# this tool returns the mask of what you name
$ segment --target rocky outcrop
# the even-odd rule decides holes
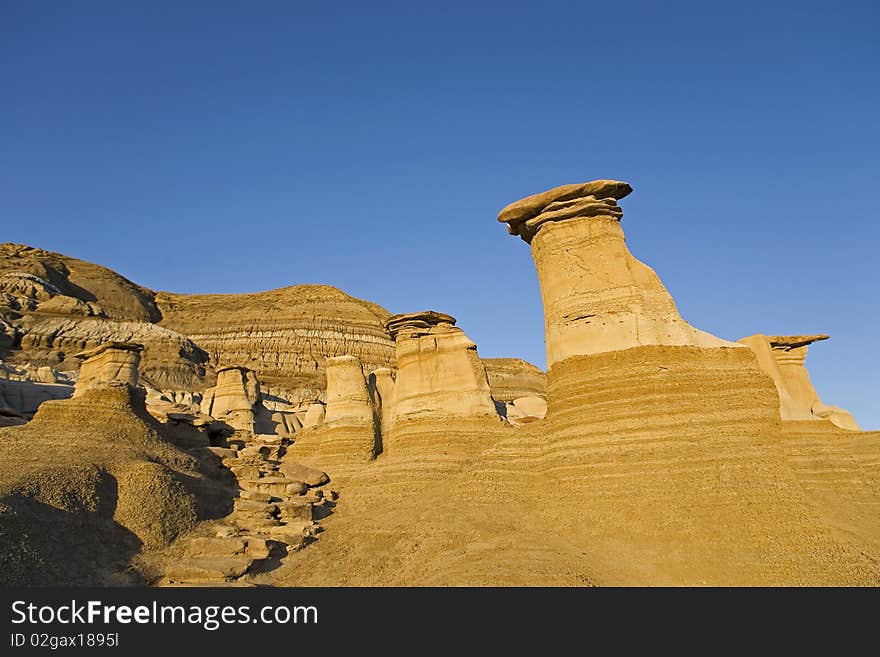
[[[0,429],[0,524],[4,529],[0,538],[0,561],[17,565],[0,573],[2,584],[53,585],[113,585],[142,583],[131,560],[144,549],[164,546],[192,528],[201,519],[224,511],[223,487],[200,472],[194,459],[164,438],[163,427],[145,413],[143,390],[126,384],[91,387],[73,399],[43,402],[34,418],[23,426]]]
[[[671,297],[653,270],[633,257],[627,248],[620,224],[622,212],[616,202],[632,191],[627,183],[602,180],[558,187],[511,204],[502,210],[498,218],[507,224],[509,232],[530,243],[540,284],[545,316],[545,334],[548,369],[569,357],[608,352],[647,345],[718,347],[739,346],[693,328],[681,318]]]
[[[119,321],[95,318],[56,317],[36,313],[21,318],[16,325],[20,334],[18,359],[65,370],[75,370],[79,363],[73,356],[78,352],[96,347],[108,342],[132,342],[145,345],[140,368],[142,377],[156,387],[164,389],[201,390],[204,386],[205,367],[208,355],[186,336],[154,324],[137,321]]]
[[[8,295],[14,298],[19,311],[44,310],[51,313],[82,315],[97,315],[119,320],[153,322],[159,320],[159,312],[153,300],[153,292],[139,286],[107,268],[84,261],[20,244],[4,243],[0,245],[0,301]],[[61,297],[57,302],[52,300]]]
[[[493,399],[498,402],[513,402],[516,398],[532,396],[546,397],[546,375],[540,368],[524,360],[515,358],[481,358],[486,371]]]
[[[280,561],[314,541],[320,529],[318,521],[333,511],[337,492],[323,486],[329,482],[327,474],[284,457],[291,440],[284,437],[242,434],[228,447],[207,447],[192,451],[199,459],[203,469],[230,476],[235,495],[231,512],[213,522],[205,523],[164,552],[153,555],[151,560],[155,583],[161,586],[195,585],[208,586],[225,585],[248,586],[253,576],[276,567]]]
[[[318,285],[302,285],[252,294],[198,295],[157,294],[157,302],[162,314],[161,326],[185,334],[209,354],[214,367],[241,365],[256,371],[264,386],[278,386],[298,395],[301,400],[321,398],[326,387],[325,362],[327,358],[349,354],[359,359],[367,370],[393,366],[394,348],[383,324],[389,313],[379,306],[350,296],[333,287]]]
[[[635,580],[658,582],[751,583],[857,582],[865,575],[865,560],[823,526],[778,448],[778,398],[771,380],[760,369],[752,352],[693,328],[680,317],[671,298],[654,272],[629,254],[620,225],[621,212],[616,201],[630,192],[629,185],[609,180],[559,187],[506,207],[499,216],[511,232],[530,242],[544,301],[548,367],[548,412],[539,433],[526,433],[545,441],[537,453],[523,440],[495,449],[515,464],[532,457],[545,482],[566,488],[571,506],[590,509],[590,524],[577,531],[577,543],[609,554],[625,544],[627,555],[618,552],[615,568],[634,563]],[[553,524],[566,523],[562,509]],[[493,461],[491,468],[503,468],[503,461]]]
[[[524,396],[516,399],[510,402],[504,402],[504,416],[511,425],[519,426],[541,420],[546,416],[547,408],[546,398],[534,396]]]
[[[762,370],[772,378],[779,394],[779,410],[781,418],[788,421],[807,420],[827,420],[841,428],[855,431],[859,431],[859,426],[848,411],[834,406],[828,406],[821,401],[811,381],[807,370],[804,364],[809,345],[815,342],[828,339],[829,335],[769,336],[758,334],[738,340],[752,349]]]
[[[491,394],[485,369],[477,353],[476,345],[455,325],[456,321],[452,316],[432,311],[395,315],[388,319],[386,326],[395,341],[397,367],[391,423],[405,417],[434,416],[465,417],[496,416],[497,412]]]
[[[5,409],[9,417],[30,418],[44,401],[69,398],[73,393],[73,382],[68,374],[45,366],[35,366],[30,363],[14,365],[0,361],[0,410]],[[6,421],[6,425],[16,425],[20,422]]]
[[[323,403],[317,402],[309,405],[306,411],[301,424],[303,428],[315,428],[323,425],[326,411]]]
[[[218,370],[216,386],[205,391],[201,404],[201,412],[226,423],[233,428],[254,433],[258,407],[261,399],[260,385],[255,372],[245,367],[226,367]]]
[[[321,435],[319,452],[322,458],[340,459],[371,460],[380,450],[380,437],[378,432],[376,412],[372,402],[361,364],[354,356],[344,355],[327,359],[326,364],[327,388],[325,397],[326,407]]]
[[[139,381],[138,366],[143,345],[124,342],[109,342],[92,349],[76,354],[76,358],[83,360],[73,397],[79,397],[89,389],[99,387],[104,387],[110,384],[125,384],[135,387]]]
[[[373,405],[379,419],[380,433],[384,436],[389,433],[391,424],[391,412],[394,406],[395,376],[393,371],[389,368],[379,368],[370,373],[368,380],[368,387]]]
[[[0,244],[0,351],[0,358],[18,364],[28,363],[73,371],[78,365],[71,355],[109,341],[136,342],[145,345],[141,366],[141,378],[157,389],[203,391],[218,368],[243,365],[255,371],[266,389],[279,389],[290,404],[321,398],[325,389],[324,362],[327,357],[348,354],[356,355],[368,370],[393,366],[394,348],[383,324],[389,313],[376,304],[360,300],[327,285],[302,285],[253,294],[211,295],[182,295],[148,290],[101,266],[23,245]]]

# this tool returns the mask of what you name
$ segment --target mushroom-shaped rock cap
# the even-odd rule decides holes
[[[143,345],[136,343],[114,341],[110,341],[101,344],[94,348],[75,354],[74,357],[79,359],[86,360],[110,350],[118,350],[140,352],[144,349]]]
[[[619,217],[622,213],[616,205],[616,200],[623,198],[631,192],[632,188],[628,183],[610,180],[599,180],[589,182],[565,185],[521,199],[505,207],[498,215],[498,220],[508,224],[508,232],[513,235],[520,235],[525,241],[530,242],[538,227],[546,221],[556,221],[581,216],[595,216],[601,214],[608,214]]]
[[[386,328],[393,338],[396,338],[399,332],[404,329],[417,328],[425,329],[443,323],[455,325],[456,319],[450,315],[431,310],[421,312],[392,315],[385,323]]]
[[[812,335],[778,336],[766,336],[772,348],[792,349],[805,346],[817,341],[828,339],[830,336],[826,334],[816,334]]]

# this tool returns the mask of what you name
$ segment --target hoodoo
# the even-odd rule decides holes
[[[477,354],[476,345],[456,324],[455,317],[433,311],[394,315],[385,324],[395,342],[398,371],[395,386],[395,397],[391,420],[407,416],[430,415],[469,417],[498,415],[491,395],[485,368]]]
[[[829,335],[768,336],[757,334],[738,340],[751,348],[756,355],[760,368],[772,378],[779,394],[780,402],[780,415],[782,420],[827,420],[840,428],[857,431],[859,427],[852,415],[844,409],[824,404],[820,399],[811,381],[804,363],[806,358],[809,345],[815,342],[828,339]]]
[[[618,181],[602,180],[554,188],[505,207],[497,218],[531,245],[544,303],[548,374],[548,414],[541,436],[545,479],[567,486],[569,506],[586,511],[581,521],[571,524],[573,540],[595,554],[618,554],[609,583],[850,583],[870,580],[864,559],[837,539],[821,522],[776,444],[779,399],[772,380],[762,372],[752,351],[699,330],[685,323],[655,272],[632,256],[625,244],[617,201],[631,192],[630,185]],[[568,525],[571,520],[560,512],[557,522]]]
[[[0,311],[0,408],[0,458],[0,522],[20,530],[0,532],[0,557],[14,564],[22,544],[51,559],[6,569],[7,580],[59,581],[43,564],[93,585],[137,567],[144,581],[161,584],[380,585],[876,585],[880,580],[880,481],[877,434],[860,432],[848,412],[822,404],[803,365],[808,345],[827,336],[753,336],[731,343],[686,323],[656,273],[628,252],[618,202],[632,191],[627,183],[602,180],[554,188],[505,207],[498,219],[530,245],[544,302],[547,373],[517,357],[483,359],[453,316],[432,310],[397,315],[328,286],[297,286],[248,295],[176,295],[143,289],[102,268],[22,246],[0,251]],[[53,400],[51,387],[72,391],[77,380],[75,399]]]
[[[561,186],[514,203],[501,210],[498,220],[507,223],[508,231],[530,244],[539,279],[545,315],[545,332],[548,368],[572,356],[610,352],[645,345],[738,346],[692,327],[680,317],[672,298],[654,271],[634,257],[628,250],[620,223],[623,212],[616,202],[633,191],[629,184],[617,181],[601,180],[587,183]]]
[[[201,404],[201,409],[204,414],[220,419],[234,429],[253,432],[255,423],[255,410],[260,400],[260,385],[254,371],[244,367],[226,367],[218,369],[216,386],[207,390]]]
[[[377,437],[376,416],[361,363],[358,359],[350,355],[327,358],[326,365],[327,378],[326,407],[323,431],[321,437],[320,453],[324,456],[361,460],[369,460],[375,456],[377,449]]]
[[[107,342],[93,349],[75,355],[82,361],[79,378],[76,385],[74,393],[75,398],[82,395],[85,390],[95,387],[100,387],[114,382],[137,386],[139,379],[138,367],[140,362],[140,354],[144,347],[139,344],[123,342]]]

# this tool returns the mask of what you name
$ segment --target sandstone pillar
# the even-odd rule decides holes
[[[360,361],[353,356],[345,355],[326,359],[327,379],[325,424],[331,425],[346,422],[372,422],[373,416],[373,411],[368,390]]]
[[[544,487],[565,486],[567,506],[584,511],[583,522],[570,523],[580,545],[597,556],[615,554],[616,581],[684,582],[702,584],[856,582],[861,577],[862,559],[843,545],[823,523],[784,459],[779,442],[779,397],[770,377],[762,372],[751,350],[695,329],[681,318],[673,301],[655,273],[631,255],[625,244],[617,201],[632,191],[629,185],[611,180],[563,186],[525,199],[503,209],[498,218],[531,245],[544,303],[548,369],[548,412],[537,433],[527,429],[517,436],[517,444],[495,448],[500,454],[515,448],[525,457],[530,454]]]
[[[235,429],[254,432],[255,411],[261,399],[260,386],[255,372],[245,367],[233,366],[218,369],[216,387],[206,390],[201,405],[202,412],[226,423]]]
[[[850,413],[841,408],[825,405],[820,399],[810,379],[805,363],[809,345],[815,342],[828,339],[829,335],[769,336],[759,334],[743,338],[739,342],[747,345],[757,354],[759,366],[773,379],[779,393],[780,401],[780,415],[783,420],[819,420],[826,419],[841,428],[858,431],[859,427]]]
[[[74,390],[74,397],[80,396],[85,390],[96,387],[102,387],[109,384],[122,383],[132,386],[137,386],[139,379],[138,366],[140,362],[140,354],[144,347],[139,344],[124,342],[114,342],[110,341],[102,344],[95,348],[76,354],[76,358],[82,359],[79,377]]]
[[[394,403],[394,399],[395,381],[393,371],[389,368],[378,368],[369,374],[368,385],[374,407],[380,422],[381,432],[384,438],[386,432],[390,425],[390,416]]]
[[[530,244],[539,279],[545,315],[545,332],[548,368],[570,357],[615,351],[645,345],[686,345],[709,347],[735,345],[692,327],[681,318],[671,297],[653,270],[632,256],[627,247],[620,224],[622,212],[616,202],[631,192],[631,186],[622,182],[602,180],[580,184],[565,185],[511,204],[501,211],[498,220],[507,223],[509,232]]]
[[[455,317],[433,311],[395,315],[387,320],[386,326],[395,342],[398,371],[394,391],[394,403],[390,422],[402,417],[441,416],[465,417],[497,416],[485,369],[477,353],[476,346],[455,323]]]
[[[326,359],[326,372],[327,382],[324,427],[321,437],[320,453],[325,456],[338,456],[347,458],[370,459],[377,454],[377,435],[375,413],[360,361],[350,354]]]

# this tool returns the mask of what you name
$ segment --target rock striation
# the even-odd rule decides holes
[[[576,531],[579,543],[614,551],[613,545],[627,545],[628,556],[614,566],[639,572],[634,581],[707,583],[756,582],[779,583],[858,581],[864,574],[864,561],[822,524],[778,448],[778,395],[750,351],[694,328],[682,320],[656,273],[629,254],[620,225],[621,212],[616,201],[632,191],[628,184],[605,180],[556,188],[508,206],[498,215],[512,233],[530,243],[544,302],[548,368],[548,415],[542,423],[544,443],[535,466],[547,480],[568,489],[570,505],[590,510],[590,529]],[[496,450],[515,450],[525,458],[529,451],[523,443]],[[554,522],[566,522],[562,510]],[[617,581],[627,581],[621,569]]]
[[[855,420],[849,412],[841,408],[824,404],[820,399],[811,381],[804,363],[806,358],[809,345],[815,342],[828,339],[828,335],[823,334],[790,336],[766,336],[761,333],[738,340],[752,349],[762,370],[772,378],[778,392],[780,403],[779,410],[781,419],[790,421],[805,420],[826,420],[843,429],[858,431],[859,427]]]
[[[0,243],[0,358],[16,365],[31,364],[75,372],[79,364],[72,355],[110,341],[142,343],[141,379],[158,390],[200,392],[209,386],[217,369],[230,366],[245,366],[257,373],[265,389],[278,392],[289,405],[322,398],[325,387],[324,362],[327,357],[352,353],[369,369],[394,366],[394,346],[383,325],[389,313],[378,305],[349,296],[336,288],[320,285],[302,285],[252,294],[182,295],[146,289],[103,267],[29,246]]]
[[[89,317],[52,316],[36,313],[21,318],[16,324],[20,334],[18,344],[21,356],[17,360],[27,359],[31,362],[63,370],[75,371],[79,364],[75,357],[76,353],[97,347],[108,342],[132,342],[144,345],[140,367],[144,380],[161,389],[200,390],[204,388],[208,355],[187,336],[151,323],[134,321],[121,321]]]
[[[498,402],[513,402],[516,398],[534,396],[546,398],[546,375],[540,368],[524,360],[516,358],[481,358],[486,371],[493,399]]]
[[[109,342],[75,355],[83,361],[73,396],[78,398],[88,389],[99,387],[105,387],[111,384],[126,384],[134,387],[138,385],[139,379],[138,367],[143,345],[125,342]]]
[[[182,295],[160,292],[155,297],[162,314],[161,326],[186,335],[208,354],[213,367],[244,366],[256,371],[263,385],[284,390],[298,401],[322,397],[326,386],[325,363],[327,358],[343,355],[356,356],[368,371],[380,367],[392,367],[394,363],[394,346],[384,328],[384,321],[390,314],[379,306],[350,296],[333,287],[320,285],[301,285],[252,294],[201,295]]]
[[[475,345],[448,314],[432,311],[397,315],[326,286],[296,286],[257,294],[180,295],[143,289],[108,270],[29,247],[0,245],[0,558],[0,583],[211,585],[739,585],[880,584],[880,434],[840,430],[852,417],[820,401],[803,365],[808,344],[826,336],[754,336],[731,344],[685,323],[656,274],[628,252],[618,202],[632,190],[627,183],[602,180],[558,187],[502,209],[499,219],[531,246],[544,300],[548,373],[518,359],[480,359]],[[74,398],[54,401],[51,388],[73,391]]]
[[[159,319],[160,313],[153,300],[153,293],[105,267],[67,256],[20,244],[2,243],[0,247],[0,309],[22,312],[40,310],[50,313],[97,316],[118,320],[153,322]]]
[[[459,327],[455,326],[456,320],[452,316],[434,311],[394,315],[387,320],[386,327],[395,342],[397,367],[391,423],[401,418],[428,415],[458,417],[497,416],[484,365],[478,356],[476,346]]]
[[[369,392],[362,365],[356,357],[349,355],[327,358],[326,365],[327,387],[325,398],[326,405],[320,442],[319,454],[324,459],[339,459],[372,460],[380,450],[376,411]]]

